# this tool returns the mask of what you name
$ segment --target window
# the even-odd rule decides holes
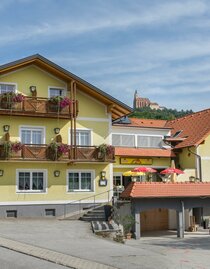
[[[162,137],[150,136],[137,136],[137,147],[144,148],[161,148],[162,146]]]
[[[24,171],[19,170],[18,172],[17,170],[17,192],[46,192],[46,173],[45,171],[41,171],[35,170],[37,171],[22,170]]]
[[[180,130],[176,132],[173,136],[174,137],[178,137],[182,132],[182,130]]]
[[[72,192],[73,191],[93,191],[93,172],[91,171],[76,171],[72,172],[72,171],[68,173],[68,191]]]
[[[131,147],[135,147],[135,136],[133,135],[116,134],[115,134],[112,135],[113,146],[118,146]]]
[[[21,143],[26,144],[44,144],[44,129],[42,128],[31,127],[33,128],[27,127],[21,127],[21,131],[20,129],[21,135]]]
[[[65,94],[65,90],[62,88],[50,87],[49,90],[49,98],[56,96],[64,96]]]
[[[118,175],[113,175],[113,185],[116,186],[122,186],[122,176]]]
[[[9,84],[4,83],[0,83],[0,94],[6,93],[9,92],[15,92],[16,90],[16,85],[15,84],[11,84],[7,83]]]
[[[91,131],[89,130],[76,130],[76,144],[79,146],[90,146],[91,144]],[[71,133],[70,136],[71,138]]]

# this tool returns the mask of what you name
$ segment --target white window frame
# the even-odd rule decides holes
[[[62,92],[63,94],[59,96],[66,96],[67,94],[67,89],[63,87],[53,86],[48,86],[48,98],[50,98],[50,91],[51,89],[55,89],[62,90]]]
[[[114,177],[120,177],[120,184],[121,182],[120,186],[124,185],[123,184],[123,177],[122,173],[118,172],[114,172],[113,175],[113,185],[114,183]]]
[[[66,192],[71,194],[73,193],[77,193],[81,192],[82,193],[86,192],[91,193],[95,193],[95,170],[85,169],[68,169],[66,173]],[[81,187],[81,173],[91,173],[91,188],[92,186],[91,190],[85,190],[81,189],[75,190],[69,190],[69,173],[79,173],[79,184]]]
[[[164,143],[163,140],[164,136],[162,135],[157,135],[145,134],[141,134],[125,133],[112,133],[112,135],[133,135],[134,137],[134,145],[133,147],[129,146],[119,145],[121,146],[115,146],[117,147],[121,147],[136,148],[140,148],[142,147],[138,147],[138,137],[142,137],[140,136],[147,137],[157,137],[161,138],[162,142],[163,143]],[[152,148],[154,147],[144,147],[147,148]],[[157,147],[159,148],[154,148],[156,149],[160,148],[162,147]],[[112,140],[113,142],[113,138],[112,136]],[[113,146],[113,143],[112,144]]]
[[[32,126],[22,125],[24,126],[20,126],[19,129],[19,138],[21,142],[21,131],[25,129],[26,130],[41,130],[42,132],[42,136],[41,140],[42,138],[42,143],[40,144],[45,144],[46,142],[46,127],[44,126]]]
[[[112,144],[113,142],[113,135],[126,136],[132,136],[134,140],[134,145],[132,146],[125,145],[121,145],[121,142],[120,145],[115,146],[115,145],[113,146],[118,147],[127,147],[132,148],[136,147],[136,140],[135,136],[137,135],[130,133],[112,133]],[[122,138],[120,138],[120,143],[122,140]]]
[[[13,92],[17,93],[17,83],[5,82],[1,82],[0,80],[0,84],[9,85],[14,85],[15,87],[15,91]],[[1,95],[1,90],[0,93]]]
[[[79,132],[80,131],[85,131],[89,132],[89,134],[90,144],[85,146],[92,146],[93,144],[93,131],[92,129],[84,128],[78,128],[75,130]],[[69,127],[68,136],[68,143],[70,146],[71,142],[71,130]],[[79,144],[78,146],[80,146]]]
[[[162,147],[149,147],[151,146],[145,147],[139,147],[138,144],[138,137],[156,137],[157,139],[157,137],[161,139],[163,144],[163,136],[159,135],[149,135],[145,134],[144,136],[144,134],[138,135],[140,134],[135,135],[137,136],[136,143],[136,147],[139,148],[147,148],[152,149],[150,148],[159,149]]]
[[[24,193],[24,194],[28,193],[33,194],[46,194],[48,191],[48,173],[47,169],[22,169],[18,168],[20,169],[16,169],[16,193]],[[25,172],[30,173],[30,184],[32,181],[32,173],[35,172],[43,173],[43,180],[44,178],[43,187],[44,187],[43,190],[31,190],[33,189],[27,190],[20,190],[18,189],[19,183],[19,173],[21,172]]]

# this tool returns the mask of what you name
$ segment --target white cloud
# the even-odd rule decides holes
[[[53,20],[44,18],[40,18],[41,23],[36,24],[32,22],[25,26],[18,24],[14,27],[5,27],[4,34],[0,39],[1,45],[11,42],[17,42],[25,40],[29,40],[32,38],[38,38],[44,39],[64,36],[62,37],[69,37],[95,31],[104,30],[122,30],[123,28],[139,26],[140,27],[148,25],[157,27],[157,25],[166,24],[177,21],[181,18],[196,16],[203,14],[207,9],[207,5],[202,1],[192,0],[190,1],[160,2],[154,6],[150,7],[145,7],[141,4],[131,3],[127,9],[121,6],[118,10],[112,9],[112,5],[109,5],[110,10],[108,12],[98,6],[92,9],[87,7],[88,12],[80,15],[74,14],[64,16],[61,21],[57,14],[53,15]],[[11,1],[0,1],[0,9],[13,2]],[[18,0],[23,3],[33,0]]]

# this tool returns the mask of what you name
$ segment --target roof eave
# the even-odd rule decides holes
[[[45,66],[49,66],[55,70],[64,75],[62,76],[69,80],[73,79],[80,83],[86,87],[90,90],[95,93],[95,95],[100,97],[101,95],[101,100],[105,105],[110,106],[112,105],[112,109],[110,111],[112,114],[113,119],[116,119],[129,114],[133,111],[133,109],[110,95],[91,84],[77,76],[67,70],[47,59],[39,54],[36,54],[29,56],[0,66],[0,74],[3,74],[20,68],[34,63],[38,65],[42,64],[43,62]]]

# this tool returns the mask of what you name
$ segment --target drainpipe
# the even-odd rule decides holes
[[[189,146],[188,148],[187,148],[189,152],[196,156],[197,158],[196,166],[198,173],[196,173],[200,176],[198,177],[200,181],[201,183],[202,181],[202,171],[201,160],[201,156],[198,154],[190,150]],[[196,146],[196,150],[197,152],[197,148]],[[197,164],[198,162],[198,166]]]

